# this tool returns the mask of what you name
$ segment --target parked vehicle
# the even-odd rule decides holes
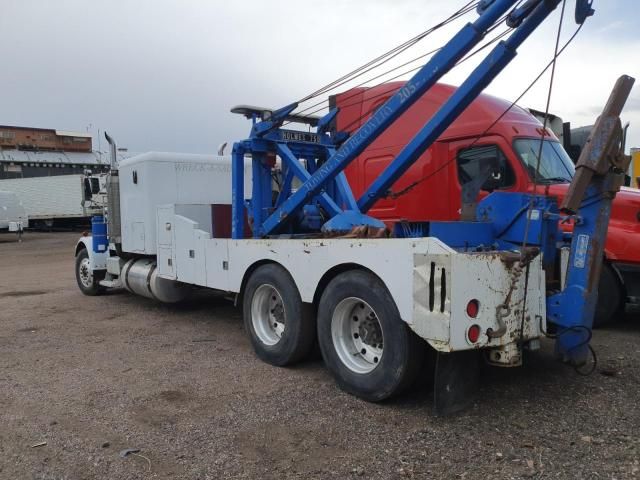
[[[466,405],[478,381],[479,351],[491,365],[510,367],[521,365],[525,348],[536,350],[549,328],[554,329],[557,357],[577,368],[586,365],[592,352],[589,345],[598,281],[611,205],[628,159],[619,155],[615,127],[635,79],[621,76],[594,130],[591,145],[610,145],[608,150],[583,151],[570,189],[559,207],[554,196],[528,191],[495,191],[479,202],[473,188],[461,188],[467,193],[461,221],[396,222],[391,239],[383,222],[367,213],[402,177],[512,59],[520,46],[559,4],[561,0],[494,0],[478,4],[479,17],[464,28],[403,86],[375,110],[352,136],[330,129],[336,110],[320,118],[295,113],[297,102],[277,110],[246,106],[231,110],[252,120],[249,137],[234,144],[232,159],[181,154],[150,153],[115,164],[116,143],[109,139],[113,161],[107,182],[106,215],[93,217],[92,235],[80,238],[74,254],[78,286],[86,295],[97,295],[102,289],[123,287],[131,292],[168,303],[183,300],[193,288],[209,288],[231,293],[242,307],[244,323],[257,356],[276,366],[290,365],[310,355],[317,340],[327,367],[342,388],[369,401],[381,401],[408,389],[423,372],[427,344],[436,353],[434,391],[436,412],[447,413]],[[343,172],[397,120],[483,39],[504,16],[513,31],[484,59],[434,116],[415,116],[416,136],[404,139],[392,162],[383,151],[363,171],[372,183],[356,197]],[[488,177],[498,183],[509,170],[494,169],[497,153],[474,172],[478,190]],[[578,0],[575,18],[580,24],[593,13],[588,0]],[[559,220],[575,219],[580,218],[569,235],[559,230]],[[517,145],[526,162],[530,144]],[[299,123],[305,130],[283,129],[289,123]],[[429,201],[441,201],[437,187]],[[551,142],[549,155],[560,155]],[[441,150],[451,146],[438,141]]]
[[[19,198],[14,192],[4,191],[0,190],[0,231],[16,232],[20,235],[24,229],[28,227],[28,219],[23,205]]]
[[[31,222],[31,227],[37,228],[75,225],[88,223],[91,216],[102,211],[102,206],[85,202],[87,193],[85,182],[86,175],[61,175],[57,176],[21,178],[0,180],[0,189],[12,191],[18,195]],[[98,182],[103,178],[102,185],[104,189],[104,176],[93,176]]]
[[[574,163],[551,131],[542,132],[542,123],[526,110],[515,105],[498,122],[493,123],[511,106],[510,102],[482,93],[393,186],[394,195],[378,200],[369,212],[389,225],[402,220],[410,222],[460,220],[463,208],[463,187],[477,177],[482,164],[493,160],[495,167],[480,188],[480,199],[494,191],[533,192],[541,133],[545,139],[542,145],[537,192],[553,196],[561,204],[575,172]],[[606,261],[602,270],[595,323],[601,326],[617,317],[626,303],[640,303],[640,191],[623,187],[614,200],[605,248]],[[362,195],[367,187],[394,159],[419,128],[418,119],[431,117],[457,89],[452,86],[439,83],[426,93],[345,170],[347,177],[355,195]],[[339,110],[334,128],[339,131],[355,132],[376,109],[404,85],[401,81],[370,88],[353,89],[336,96],[331,101]],[[571,231],[571,224],[562,224],[564,230]]]

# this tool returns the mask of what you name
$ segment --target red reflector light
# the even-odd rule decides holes
[[[479,310],[479,301],[474,299],[468,302],[466,309],[467,315],[472,318],[476,318],[478,314]]]
[[[467,336],[470,343],[475,343],[478,341],[480,334],[480,327],[477,325],[473,325],[468,329],[467,334]]]

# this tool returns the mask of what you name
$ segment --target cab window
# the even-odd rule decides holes
[[[489,191],[511,187],[515,184],[515,174],[506,157],[500,149],[495,145],[485,145],[459,150],[457,156],[457,167],[459,183],[463,186],[472,180],[478,178],[482,173],[487,177],[480,190]]]

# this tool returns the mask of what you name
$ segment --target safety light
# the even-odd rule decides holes
[[[475,343],[478,341],[480,334],[481,331],[479,326],[475,324],[468,328],[467,335],[468,341],[471,343]]]
[[[467,315],[471,318],[476,318],[478,314],[479,310],[479,304],[478,300],[474,299],[472,299],[467,305],[466,309]]]

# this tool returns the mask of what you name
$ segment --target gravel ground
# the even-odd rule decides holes
[[[554,361],[550,343],[544,343],[542,351],[531,355],[523,369],[487,369],[477,400],[469,411],[450,418],[436,418],[431,414],[432,400],[427,386],[400,399],[375,406],[341,392],[318,359],[293,368],[275,368],[260,362],[254,355],[242,328],[240,313],[231,303],[216,294],[204,293],[182,306],[165,306],[124,293],[85,298],[76,287],[73,270],[73,250],[77,234],[28,234],[21,245],[10,235],[0,236],[0,479],[317,478],[633,478],[640,476],[640,417],[637,402],[640,392],[640,320],[629,314],[615,326],[595,332],[593,343],[601,361],[597,372],[587,378]],[[139,455],[119,456],[126,447],[140,449]]]

